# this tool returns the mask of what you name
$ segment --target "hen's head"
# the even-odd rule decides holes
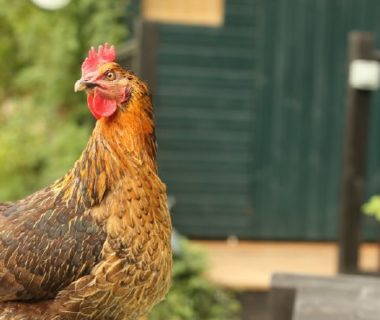
[[[97,51],[92,47],[89,52],[88,56],[84,61],[82,65],[82,78],[75,83],[74,91],[86,90],[88,106],[91,112],[96,119],[112,116],[117,110],[126,106],[131,98],[134,91],[134,87],[138,85],[138,80],[133,74],[124,69],[114,61],[116,56],[114,47],[107,44],[103,46],[99,46]]]

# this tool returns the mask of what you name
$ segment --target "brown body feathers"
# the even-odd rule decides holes
[[[62,178],[49,187],[18,202],[0,204],[0,319],[87,319],[134,320],[146,315],[155,304],[162,300],[170,287],[172,262],[171,251],[171,223],[167,205],[166,189],[157,174],[156,163],[156,146],[151,98],[147,88],[137,77],[113,63],[109,67],[120,73],[120,80],[128,84],[128,100],[120,104],[116,112],[109,117],[103,117],[98,121],[87,146],[73,168]]]

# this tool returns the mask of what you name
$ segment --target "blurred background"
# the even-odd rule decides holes
[[[380,34],[380,2],[376,0],[122,0],[0,0],[0,201],[15,200],[49,184],[68,170],[84,148],[94,124],[83,95],[73,93],[74,82],[80,77],[80,65],[90,46],[108,42],[116,45],[120,63],[134,71],[149,83],[153,92],[159,149],[158,158],[160,175],[167,184],[171,198],[173,223],[179,234],[174,287],[168,299],[153,312],[152,319],[178,320],[269,319],[271,280],[274,274],[280,272],[335,277],[339,272],[379,274],[378,240],[379,236],[380,198],[376,196],[380,189],[380,96],[376,82],[373,88],[353,88],[348,85],[350,62],[354,58],[377,61],[376,41]],[[372,54],[360,56],[348,39],[351,31],[364,32]],[[346,158],[343,150],[351,150],[359,160]],[[350,183],[360,187],[351,192],[346,188]],[[353,171],[357,173],[354,179],[346,178]]]

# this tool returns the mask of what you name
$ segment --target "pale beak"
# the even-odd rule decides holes
[[[91,89],[97,87],[98,85],[97,83],[91,82],[87,80],[83,80],[81,79],[77,81],[76,82],[74,86],[74,90],[75,92],[82,91],[86,89]]]
[[[85,88],[86,90],[86,85],[84,81],[82,80],[77,80],[75,83],[74,88],[74,92],[83,91]]]

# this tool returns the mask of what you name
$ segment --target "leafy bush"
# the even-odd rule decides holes
[[[207,267],[205,256],[201,250],[184,240],[181,240],[182,249],[181,254],[175,256],[174,260],[173,281],[173,285],[166,299],[154,308],[148,320],[238,320],[239,306],[231,294],[219,288],[205,279],[203,274]]]
[[[51,110],[35,106],[30,99],[14,99],[3,104],[0,120],[2,130],[0,132],[0,199],[7,200],[21,197],[40,187],[48,185],[69,168],[80,154],[88,138],[91,129],[87,126],[80,126],[72,121],[67,121],[66,117],[59,117]]]
[[[378,220],[380,220],[380,196],[376,195],[378,196],[375,196],[371,197],[369,201],[363,205],[362,209],[364,213],[368,215],[373,216]]]
[[[127,0],[87,0],[73,1],[65,8],[56,12],[45,11],[34,6],[30,0],[9,1],[0,0],[0,86],[0,176],[0,201],[17,199],[50,183],[64,173],[74,162],[85,145],[94,122],[87,109],[85,97],[81,94],[73,94],[73,84],[80,76],[80,65],[89,47],[106,41],[117,44],[127,37],[127,28],[122,18],[127,7]]]

